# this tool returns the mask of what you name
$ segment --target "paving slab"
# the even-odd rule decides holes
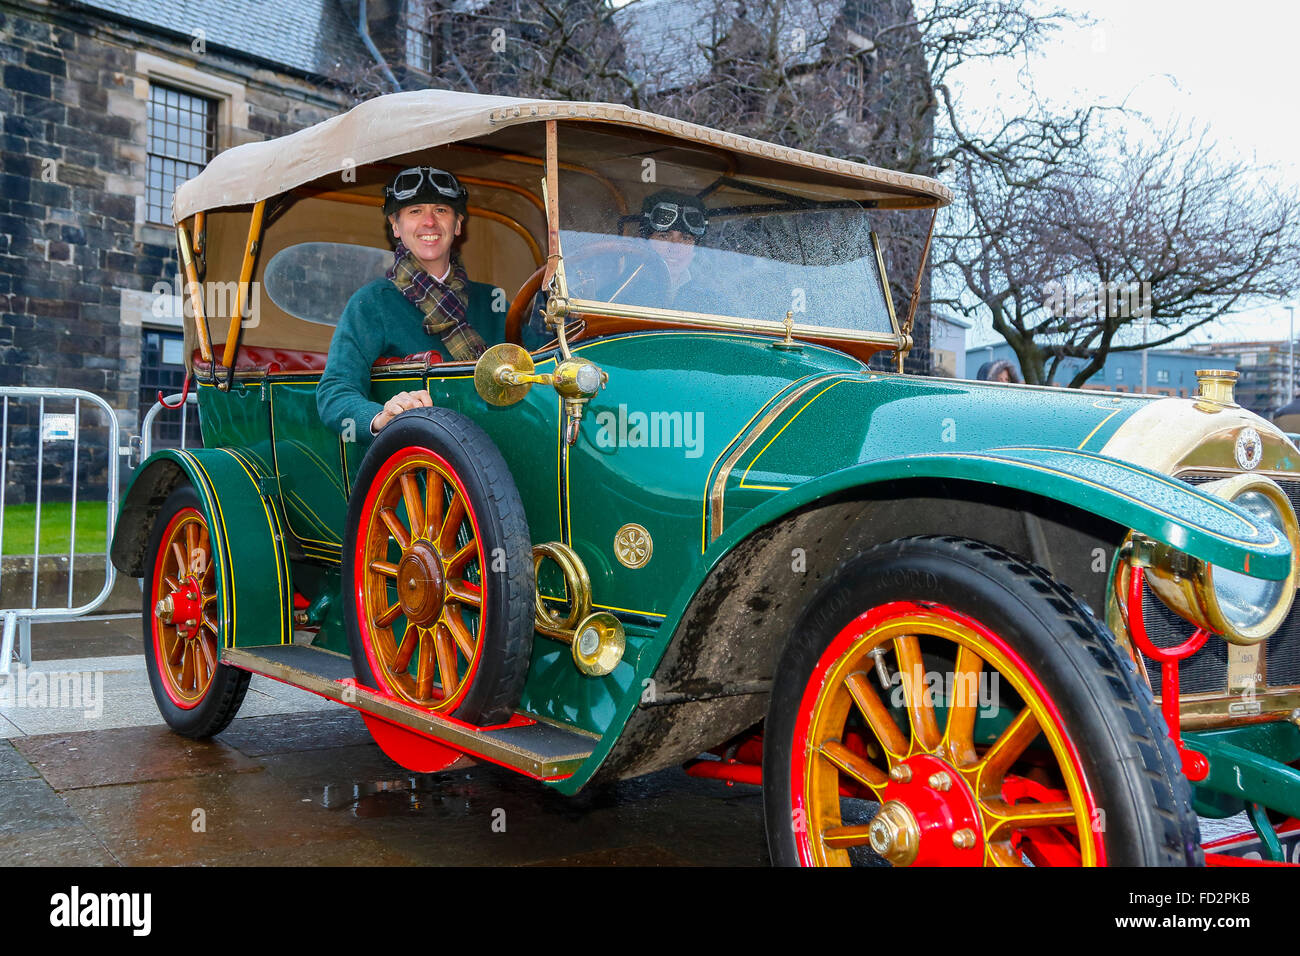
[[[518,865],[582,859],[617,859],[624,848],[654,846],[668,856],[711,865],[768,865],[759,789],[738,795],[721,784],[693,779],[675,768],[641,780],[618,783],[570,797],[491,765],[480,765],[468,770],[413,778],[410,790],[392,789],[363,794],[353,807],[346,809],[358,828],[385,845],[397,845],[424,865]],[[644,850],[632,850],[630,856],[644,855]]]
[[[398,844],[385,845],[340,825],[340,816],[299,801],[283,782],[265,773],[216,774],[76,790],[62,794],[67,803],[123,865],[281,865],[295,861],[304,865],[317,858],[342,863],[365,863],[371,861],[410,862]]]
[[[12,833],[0,833],[0,866],[117,866],[118,862],[88,827],[79,823],[71,826],[55,826],[43,829]]]
[[[696,861],[674,854],[656,846],[642,845],[594,851],[589,853],[555,858],[521,865],[531,867],[680,867],[696,865]]]
[[[113,615],[97,615],[69,621],[43,623],[35,619],[32,624],[32,656],[34,661],[54,660],[68,658],[134,654],[143,656],[143,638],[140,614],[128,615],[118,614]]]
[[[39,779],[40,775],[34,767],[6,741],[0,741],[0,782],[23,779]]]
[[[197,776],[241,774],[260,770],[259,765],[232,747],[217,740],[197,741],[177,735],[164,726],[115,729],[18,738],[10,742],[41,774],[49,784],[60,791]]]
[[[251,757],[273,754],[336,748],[364,744],[377,749],[360,715],[349,708],[334,704],[329,711],[258,717],[241,716],[216,738]]]
[[[248,692],[239,712],[239,717],[250,717],[345,709],[342,705],[307,691],[256,674],[251,677]]]
[[[23,731],[0,715],[0,739],[9,739],[15,737],[23,736]]]
[[[38,661],[27,667],[16,665],[10,675],[0,677],[0,717],[23,734],[34,735],[158,724],[162,722],[150,690],[142,655],[115,656]]]
[[[0,782],[0,835],[6,835],[66,826],[75,826],[79,824],[78,818],[48,783],[41,779],[18,779]]]
[[[293,788],[301,802],[308,802],[358,818],[392,815],[396,808],[408,804],[418,806],[424,795],[438,792],[456,771],[475,766],[469,758],[464,758],[451,768],[436,774],[414,773],[394,763],[373,743],[336,748],[270,755],[257,758],[265,771]]]

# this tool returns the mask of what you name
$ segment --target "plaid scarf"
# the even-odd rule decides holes
[[[468,290],[468,276],[458,256],[453,252],[451,259],[451,272],[445,284],[423,269],[408,248],[400,240],[396,246],[394,263],[385,275],[424,316],[424,329],[429,335],[440,337],[452,361],[475,361],[486,349],[486,343],[467,320]]]

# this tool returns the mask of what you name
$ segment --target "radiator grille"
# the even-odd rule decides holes
[[[1267,641],[1265,651],[1266,685],[1270,687],[1286,687],[1300,685],[1300,596],[1283,624]],[[1198,653],[1180,665],[1180,693],[1223,692],[1227,690],[1227,644],[1221,639],[1213,636]],[[1148,635],[1157,647],[1173,646],[1191,635],[1193,627],[1169,609],[1147,589],[1144,594],[1143,607]],[[1285,492],[1294,510],[1300,515],[1300,480],[1283,479],[1270,475]],[[1149,658],[1144,659],[1156,695],[1160,694],[1161,673],[1159,663]],[[1191,484],[1197,484],[1225,477],[1221,475],[1181,475],[1180,479]]]

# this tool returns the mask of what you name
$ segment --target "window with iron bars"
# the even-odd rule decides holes
[[[154,83],[150,87],[147,119],[146,198],[146,217],[149,222],[170,226],[172,197],[177,186],[200,172],[216,152],[216,102],[185,91]]]
[[[184,384],[183,335],[179,332],[145,328],[143,332],[139,384],[139,412],[140,422],[156,401],[160,390],[165,397],[181,393]],[[197,406],[189,406],[183,417],[180,410],[160,412],[153,426],[153,448],[181,446],[181,422],[185,423],[185,447],[202,447]]]

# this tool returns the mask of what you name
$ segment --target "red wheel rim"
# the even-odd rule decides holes
[[[1105,859],[1096,804],[1058,709],[1024,660],[1003,639],[981,623],[948,607],[901,602],[875,607],[843,627],[818,660],[800,702],[791,751],[792,821],[798,858],[805,865],[851,863],[853,847],[869,847],[896,865],[1103,865]],[[887,671],[892,656],[890,695],[883,698],[875,660],[882,655]],[[991,714],[981,708],[985,686],[996,688],[991,695],[1011,705]],[[851,815],[867,799],[882,805],[874,818]]]
[[[426,447],[407,447],[390,456],[373,479],[364,501],[354,551],[352,588],[361,640],[374,678],[382,691],[427,709],[450,712],[464,700],[482,659],[486,619],[485,562],[478,518],[458,474],[441,456]]]
[[[178,511],[164,529],[154,567],[152,582],[152,635],[154,658],[164,691],[173,704],[184,709],[195,708],[206,696],[219,662],[219,623],[214,606],[217,600],[209,530],[203,515],[195,509],[186,507]]]

